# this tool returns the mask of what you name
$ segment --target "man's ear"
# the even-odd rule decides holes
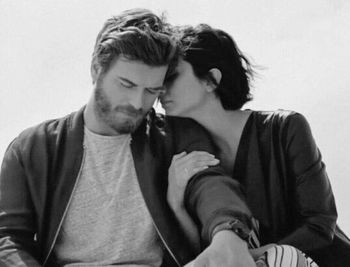
[[[222,74],[220,70],[216,68],[213,68],[209,70],[210,76],[213,80],[209,80],[208,83],[211,86],[209,87],[208,88],[210,92],[211,92],[215,90],[221,82]]]
[[[99,73],[99,66],[98,68],[97,64],[93,63],[91,65],[90,72],[91,70],[91,74],[93,85],[96,81]]]

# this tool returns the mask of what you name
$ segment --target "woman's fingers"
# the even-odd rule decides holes
[[[188,181],[192,176],[198,172],[203,170],[211,166],[217,165],[220,161],[214,157],[214,155],[204,151],[194,151],[188,154],[184,152],[177,154],[173,157],[171,165],[169,171],[169,178],[171,178],[171,182],[174,182],[178,184],[178,186],[186,186]]]
[[[212,159],[201,159],[195,160],[192,162],[193,168],[194,168],[206,165],[209,166],[213,166],[217,165],[220,161],[219,160],[215,158],[210,158]]]
[[[217,165],[217,159],[215,159],[215,156],[206,152],[199,151],[195,151],[188,154],[183,154],[186,152],[183,152],[174,156],[172,162],[175,163],[180,166],[183,164],[193,163],[198,162],[198,163],[203,162],[205,163],[206,162],[210,163],[211,165],[216,163]]]
[[[212,155],[207,153],[205,154],[196,154],[198,153],[190,155],[191,154],[189,154],[183,157],[176,159],[173,163],[178,170],[184,169],[191,170],[202,167],[207,166],[214,166],[221,162]]]
[[[185,156],[186,155],[188,154],[184,151],[185,152],[178,153],[180,154],[175,154],[172,159],[172,161],[175,161]]]
[[[215,156],[207,152],[203,151],[193,151],[187,155],[187,158],[190,159],[200,159],[204,158],[202,159],[211,158],[215,158]]]
[[[184,192],[188,182],[192,176],[201,171],[211,166],[218,164],[219,160],[209,153],[202,151],[194,151],[188,154],[184,152],[174,155],[169,169],[168,182],[168,187],[167,198],[170,206],[174,208],[178,207],[182,207],[183,204]]]
[[[193,161],[188,161],[176,164],[175,163],[175,168],[179,171],[187,169],[188,170],[194,170],[194,169],[206,166],[214,166],[218,164],[220,160],[216,159],[211,159],[213,160],[209,160]]]
[[[203,170],[211,166],[214,166],[218,164],[220,160],[216,159],[212,159],[208,160],[205,160],[190,162],[185,163],[187,164],[183,164],[184,171],[188,173],[188,179],[198,172]]]

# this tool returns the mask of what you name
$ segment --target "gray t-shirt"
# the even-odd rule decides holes
[[[85,127],[84,136],[84,158],[81,173],[75,188],[54,249],[59,262],[62,266],[109,266],[113,265],[124,266],[161,266],[163,252],[152,219],[146,206],[139,187],[130,148],[131,135],[104,136],[93,133]]]

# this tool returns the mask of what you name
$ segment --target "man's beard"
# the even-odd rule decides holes
[[[141,123],[145,115],[143,110],[136,110],[133,106],[129,105],[122,105],[116,107],[112,109],[112,106],[105,93],[102,88],[96,87],[94,94],[95,101],[94,102],[94,109],[97,119],[100,119],[119,134],[126,134],[134,132]],[[123,113],[126,115],[120,115],[117,113]]]

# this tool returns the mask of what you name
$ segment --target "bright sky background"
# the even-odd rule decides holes
[[[23,129],[47,119],[59,117],[77,109],[87,102],[91,92],[90,65],[91,55],[95,38],[105,19],[126,9],[137,7],[146,7],[158,13],[166,11],[169,22],[176,24],[195,24],[204,22],[223,29],[232,34],[238,45],[255,63],[265,67],[260,72],[260,78],[256,81],[254,91],[255,99],[246,107],[267,110],[280,108],[295,110],[304,114],[311,124],[314,136],[323,156],[336,198],[339,215],[339,224],[350,235],[350,209],[346,207],[350,200],[350,128],[349,124],[350,100],[349,94],[350,86],[350,0],[296,0],[292,1],[280,0],[248,0],[244,1],[220,0],[177,0],[173,1],[151,0],[140,1],[74,0],[31,0],[0,0],[0,161],[9,142]]]

